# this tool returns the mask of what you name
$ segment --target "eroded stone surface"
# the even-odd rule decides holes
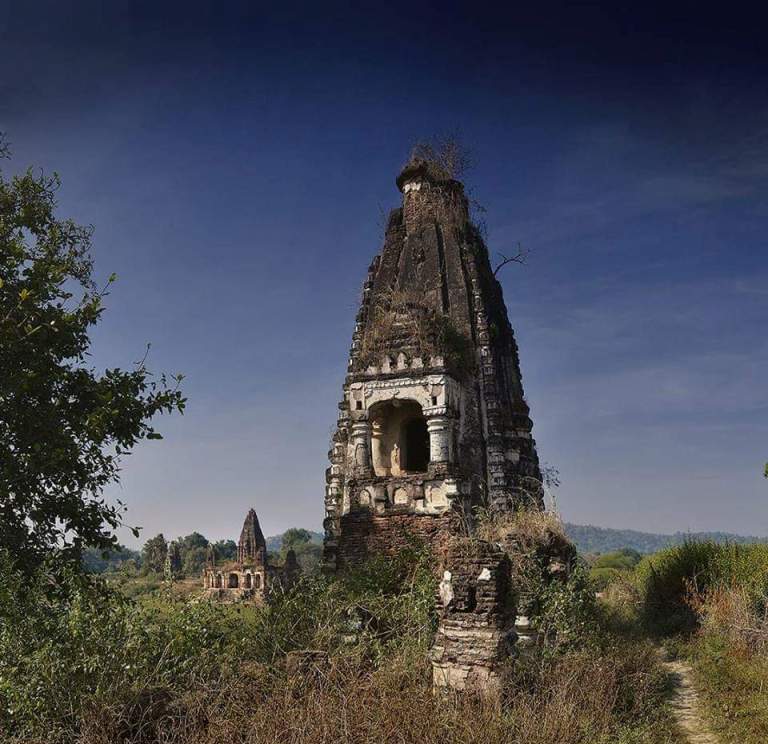
[[[509,663],[516,636],[514,630],[514,597],[512,592],[509,557],[499,547],[479,540],[452,539],[442,557],[443,571],[438,590],[439,627],[431,654],[433,670],[433,685],[436,690],[447,689],[471,691],[498,698],[502,691],[504,672]]]

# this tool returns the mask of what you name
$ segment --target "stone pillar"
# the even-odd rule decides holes
[[[360,420],[352,423],[351,440],[352,448],[354,459],[354,469],[356,474],[360,476],[365,476],[370,475],[371,471],[370,446],[370,423],[366,420]]]
[[[375,475],[390,476],[390,464],[388,456],[385,456],[383,445],[384,425],[381,420],[376,419],[372,421],[371,428],[371,442],[372,464]]]
[[[433,671],[433,689],[437,692],[445,690],[463,690],[479,693],[497,701],[501,699],[505,666],[511,662],[511,654],[516,638],[514,629],[515,613],[515,598],[512,591],[510,561],[505,552],[496,545],[475,539],[455,539],[448,546],[438,593],[439,625],[431,656]]]
[[[430,450],[430,463],[448,463],[453,461],[452,430],[452,421],[448,416],[443,413],[441,414],[428,417],[427,422],[427,428],[429,436]]]

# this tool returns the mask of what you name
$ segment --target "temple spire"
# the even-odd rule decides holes
[[[254,509],[251,508],[247,513],[240,536],[238,544],[237,560],[239,564],[254,563],[264,563],[266,558],[266,542],[260,527],[257,515]]]
[[[397,541],[393,526],[433,540],[437,516],[447,522],[455,504],[467,512],[482,502],[499,511],[525,504],[541,506],[541,479],[529,410],[524,398],[517,346],[499,283],[494,276],[482,234],[472,222],[463,185],[435,160],[412,157],[395,180],[402,195],[402,205],[390,213],[383,249],[370,266],[355,327],[337,429],[330,454],[326,496],[326,559],[339,565],[358,560],[370,552],[388,552]]]

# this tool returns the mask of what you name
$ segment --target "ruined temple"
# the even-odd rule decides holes
[[[541,506],[541,479],[528,406],[524,399],[517,347],[499,284],[492,271],[485,242],[470,218],[468,201],[462,184],[433,162],[412,158],[395,181],[402,194],[402,205],[390,213],[383,248],[369,268],[356,321],[338,423],[332,442],[326,480],[325,559],[332,566],[342,566],[373,553],[395,552],[413,535],[432,542],[471,523],[472,506],[481,504],[497,510],[509,510],[522,503]]]
[[[255,510],[250,508],[246,516],[238,542],[236,561],[218,565],[213,545],[209,547],[207,562],[203,575],[203,585],[206,592],[211,598],[227,601],[246,599],[261,601],[265,600],[271,587],[278,582],[288,586],[298,578],[299,570],[294,552],[289,550],[284,566],[273,566],[269,563],[265,540]]]

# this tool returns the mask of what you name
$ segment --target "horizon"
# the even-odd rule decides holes
[[[261,8],[240,2],[219,10],[208,4],[82,3],[73,9],[35,1],[23,7],[0,7],[0,130],[7,133],[14,157],[1,163],[6,174],[31,167],[62,174],[59,214],[93,226],[96,276],[119,275],[94,336],[92,365],[129,367],[151,342],[149,369],[186,374],[187,414],[156,421],[165,440],[143,444],[123,464],[122,485],[108,492],[128,504],[127,523],[144,527],[139,541],[121,530],[120,541],[132,547],[161,531],[168,537],[199,531],[211,540],[235,538],[250,506],[271,536],[297,525],[317,531],[322,519],[328,433],[335,424],[358,298],[368,264],[382,248],[381,216],[400,202],[394,180],[414,141],[459,130],[476,161],[465,182],[484,207],[490,255],[530,249],[528,265],[506,267],[499,276],[515,335],[540,458],[560,469],[563,484],[555,495],[565,522],[662,534],[710,531],[768,537],[763,465],[768,458],[768,346],[763,324],[768,313],[768,160],[766,66],[758,29],[667,8],[663,16],[651,5],[630,18],[618,9],[562,8],[555,22],[543,8],[484,14],[454,5],[392,6],[371,25],[367,7]]]

